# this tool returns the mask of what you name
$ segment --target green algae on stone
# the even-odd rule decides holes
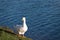
[[[0,40],[32,40],[30,38],[24,37],[19,37],[11,30],[7,28],[8,29],[2,28],[0,26]]]

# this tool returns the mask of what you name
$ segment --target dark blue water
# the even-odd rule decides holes
[[[60,0],[0,0],[0,26],[8,26],[13,29],[13,26],[17,24],[22,24],[21,18],[24,16],[27,18],[27,24],[29,28],[30,29],[26,32],[25,36],[32,38],[34,40],[60,40]]]

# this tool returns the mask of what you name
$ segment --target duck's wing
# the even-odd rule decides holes
[[[21,25],[15,25],[14,27],[18,32],[19,30],[19,29],[23,26]]]

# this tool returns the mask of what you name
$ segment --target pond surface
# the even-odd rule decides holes
[[[59,32],[60,28],[60,0],[0,0],[0,26],[8,26],[12,29],[14,29],[14,27],[12,26],[19,24],[21,25],[22,24],[22,20],[21,20],[23,16],[24,18],[24,15],[27,19],[27,24],[29,28],[29,29],[26,33],[25,35],[28,37],[32,38],[34,40],[60,40],[60,30]]]

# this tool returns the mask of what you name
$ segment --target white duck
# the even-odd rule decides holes
[[[19,28],[19,34],[23,36],[24,36],[25,32],[29,29],[28,28],[26,24],[26,18],[24,16],[22,19],[23,23],[22,27]]]

